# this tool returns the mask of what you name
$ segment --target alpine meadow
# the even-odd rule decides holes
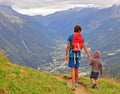
[[[52,14],[44,16],[41,15],[31,16],[21,14],[14,10],[11,6],[5,5],[0,5],[0,94],[120,94],[120,35],[120,5],[114,5],[110,7],[104,8],[91,7],[85,8],[76,7],[62,11],[58,11]],[[89,61],[87,56],[83,50],[81,53],[81,59],[79,71],[78,87],[75,92],[71,90],[71,83],[70,68],[68,68],[67,63],[64,64],[66,46],[67,42],[68,36],[74,32],[73,28],[76,24],[80,24],[82,27],[82,32],[81,32],[84,37],[84,41],[85,41],[92,55],[95,50],[100,50],[103,63],[103,68],[104,72],[103,77],[100,78],[99,83],[99,89],[91,89],[91,82],[89,78],[90,72],[90,67],[88,63]]]

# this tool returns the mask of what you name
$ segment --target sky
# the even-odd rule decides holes
[[[8,5],[12,7],[12,8],[20,13],[32,16],[35,15],[43,15],[43,16],[54,13],[54,12],[59,11],[65,10],[70,8],[79,7],[83,8],[88,7],[98,7],[102,8],[105,7],[109,7],[113,5],[113,4],[120,5],[120,0],[0,0],[0,4],[4,5]]]

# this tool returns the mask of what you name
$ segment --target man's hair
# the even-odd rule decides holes
[[[78,32],[80,30],[81,33],[82,29],[80,25],[75,25],[74,30],[74,32]]]

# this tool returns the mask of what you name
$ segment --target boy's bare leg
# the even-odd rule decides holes
[[[95,88],[96,87],[96,83],[94,78],[90,78],[92,83],[92,88]]]
[[[98,80],[95,80],[96,86],[98,89]]]
[[[98,80],[95,80],[95,82],[98,86]]]
[[[94,78],[90,78],[92,83],[96,83],[95,82]]]

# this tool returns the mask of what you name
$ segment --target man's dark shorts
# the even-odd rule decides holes
[[[94,78],[96,81],[98,79],[99,73],[100,72],[91,72],[90,78]]]

